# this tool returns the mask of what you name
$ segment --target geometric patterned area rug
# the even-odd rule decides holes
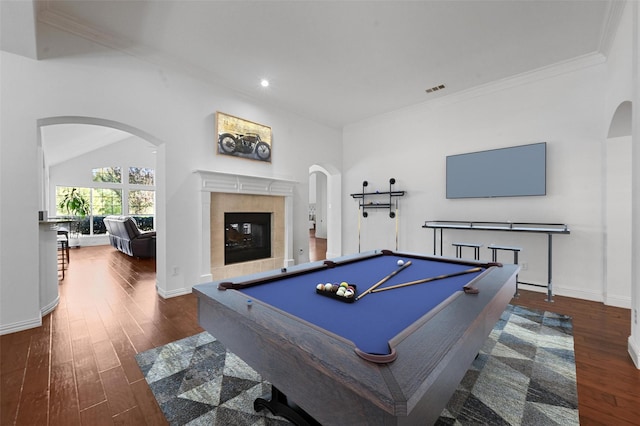
[[[578,425],[579,423],[572,322],[570,317],[549,312],[531,310],[517,306],[509,305],[492,331],[479,354],[466,374],[438,420],[437,425]]]
[[[494,328],[480,352],[437,421],[437,425],[579,425],[571,317],[509,305]],[[265,409],[255,413],[252,401],[270,391],[270,384],[261,379],[260,375],[208,333],[204,332],[136,355],[136,360],[168,422],[172,425],[270,426],[291,425],[286,419],[274,416]]]

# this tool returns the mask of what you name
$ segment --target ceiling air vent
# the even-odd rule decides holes
[[[431,88],[426,89],[426,93],[430,93],[435,92],[441,90],[445,88],[445,86],[444,84],[440,84],[442,85],[435,86]]]

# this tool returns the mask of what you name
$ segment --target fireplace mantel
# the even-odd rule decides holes
[[[211,171],[197,170],[196,172],[201,177],[202,190],[206,192],[216,192],[282,196],[293,196],[294,189],[297,183],[295,181],[269,177],[263,177],[247,175],[242,175]]]
[[[208,282],[213,280],[211,268],[211,221],[210,217],[211,205],[211,193],[225,193],[251,195],[260,195],[284,197],[285,203],[284,222],[284,263],[281,267],[288,267],[294,265],[293,236],[293,195],[297,182],[278,178],[234,174],[214,171],[196,170],[195,172],[199,177],[201,196],[202,237],[201,248],[202,255],[201,266],[201,282]]]

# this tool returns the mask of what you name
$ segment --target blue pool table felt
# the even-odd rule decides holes
[[[353,342],[358,349],[370,354],[386,354],[390,352],[388,341],[457,292],[462,292],[464,286],[477,277],[482,271],[367,295],[351,304],[316,294],[316,284],[348,282],[357,286],[357,295],[363,292],[398,268],[397,261],[401,259],[412,263],[383,284],[379,288],[421,279],[468,270],[474,266],[432,260],[416,259],[393,255],[381,255],[334,267],[319,270],[292,277],[286,277],[266,284],[253,286],[238,290],[246,295],[248,300],[263,302]],[[460,297],[475,297],[463,293]]]

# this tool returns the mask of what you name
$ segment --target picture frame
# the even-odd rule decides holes
[[[272,152],[272,132],[271,127],[221,112],[216,112],[216,118],[217,152],[222,155],[226,155],[266,162],[271,162]]]

